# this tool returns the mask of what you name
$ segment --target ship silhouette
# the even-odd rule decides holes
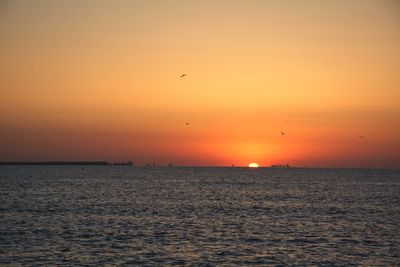
[[[290,168],[290,165],[288,164],[273,164],[269,167],[274,168]]]

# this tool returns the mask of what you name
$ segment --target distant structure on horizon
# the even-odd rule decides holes
[[[286,164],[273,164],[269,167],[274,168],[290,168],[290,165],[288,164],[284,165]]]

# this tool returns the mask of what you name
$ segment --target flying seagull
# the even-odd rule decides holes
[[[362,135],[357,135],[358,138],[363,139],[365,137]]]
[[[281,135],[285,135],[285,133],[281,131]]]
[[[186,74],[182,74],[180,77],[182,78],[186,76]]]
[[[186,122],[187,127],[189,124],[189,122]]]

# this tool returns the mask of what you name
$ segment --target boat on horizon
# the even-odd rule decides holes
[[[290,165],[288,164],[273,164],[269,167],[274,168],[290,168]]]

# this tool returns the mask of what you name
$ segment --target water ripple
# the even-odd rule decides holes
[[[295,265],[305,266],[364,265],[396,266],[400,261],[400,172],[385,170],[286,169],[262,169],[254,170],[235,168],[135,168],[118,166],[112,167],[63,167],[49,166],[16,167],[0,166],[0,265],[128,265],[193,265],[197,266],[268,265],[278,266]]]

